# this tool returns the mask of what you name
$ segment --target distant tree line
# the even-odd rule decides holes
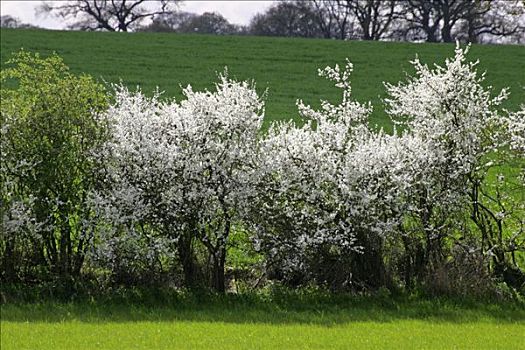
[[[166,13],[155,17],[149,25],[141,27],[139,30],[143,31],[160,32],[196,33],[205,34],[215,34],[219,35],[236,34],[249,34],[249,27],[232,24],[224,17],[220,14],[215,12],[206,12],[200,15],[190,12],[180,11],[178,12]]]
[[[235,34],[269,36],[321,38],[348,40],[373,40],[443,42],[453,42],[457,40],[465,42],[482,43],[503,42],[521,44],[525,43],[525,2],[518,0],[410,0],[405,1],[381,0],[314,0],[312,1],[287,1],[277,2],[262,13],[256,14],[247,26],[232,25],[219,13],[206,13],[199,15],[186,12],[170,12],[155,17],[151,23],[140,30],[188,33],[223,34]]]
[[[37,28],[37,26],[36,26],[22,22],[19,18],[9,15],[2,15],[0,18],[0,27],[3,28]]]
[[[457,41],[479,43],[504,43],[525,44],[525,1],[521,0],[345,0],[277,1],[265,11],[254,16],[248,25],[231,24],[224,16],[213,11],[200,14],[180,11],[180,0],[166,0],[150,2],[142,0],[129,1],[87,0],[77,0],[64,2],[46,2],[37,9],[37,14],[50,15],[63,19],[68,29],[83,30],[174,32],[226,35],[247,35],[320,38],[347,40],[372,40],[434,42],[452,42]],[[9,28],[29,28],[34,26],[23,23],[13,16],[2,16],[1,26]]]

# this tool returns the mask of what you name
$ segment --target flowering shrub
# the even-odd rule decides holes
[[[184,91],[185,99],[179,103],[173,101],[161,102],[158,95],[147,99],[141,92],[132,93],[121,87],[116,90],[116,102],[108,109],[107,116],[111,123],[112,137],[104,146],[102,153],[106,164],[105,177],[108,187],[99,193],[100,203],[114,208],[110,222],[134,226],[140,226],[177,244],[187,283],[191,282],[194,272],[192,248],[196,239],[207,249],[212,265],[212,286],[218,290],[225,290],[224,267],[229,234],[256,193],[255,189],[258,159],[258,134],[263,118],[262,110],[263,105],[252,86],[247,82],[236,82],[222,74],[214,92],[194,92],[190,85]]]
[[[306,121],[304,126],[297,128],[291,121],[273,126],[263,142],[266,156],[263,167],[265,185],[257,208],[255,229],[258,244],[267,254],[269,263],[278,266],[281,272],[297,280],[297,274],[316,279],[315,272],[328,252],[330,265],[339,260],[348,267],[341,282],[356,282],[371,286],[384,284],[384,246],[386,241],[401,242],[405,251],[404,265],[406,285],[411,286],[413,273],[420,277],[445,261],[447,247],[469,231],[465,222],[466,210],[475,210],[480,202],[471,196],[485,181],[487,168],[491,166],[490,154],[501,149],[509,133],[502,129],[503,115],[498,108],[507,95],[506,89],[493,98],[482,84],[484,78],[475,72],[476,63],[466,62],[467,48],[463,50],[457,46],[454,58],[447,60],[444,67],[437,66],[432,70],[415,59],[416,76],[398,85],[385,84],[390,97],[386,100],[389,113],[396,122],[403,124],[405,131],[388,135],[382,131],[374,132],[367,126],[370,107],[351,100],[350,74],[353,66],[348,62],[343,72],[338,66],[318,71],[321,76],[329,77],[343,92],[341,105],[334,105],[322,100],[321,110],[316,111],[299,101],[299,112]],[[500,240],[487,242],[483,252],[493,251]],[[321,281],[326,282],[326,269],[321,272]],[[516,123],[512,116],[508,124]]]
[[[509,142],[511,150],[522,153],[521,155],[525,154],[525,104],[521,106],[521,110],[514,113],[510,113],[507,117],[506,123],[507,131],[510,136],[510,140]]]
[[[1,73],[2,88],[1,93],[1,197],[2,233],[1,252],[3,277],[9,280],[16,280],[23,275],[32,275],[28,271],[41,268],[65,280],[77,277],[83,264],[85,254],[91,243],[95,222],[91,210],[87,204],[87,195],[95,185],[94,171],[98,165],[92,159],[92,151],[106,138],[105,125],[96,115],[107,107],[107,97],[103,87],[86,75],[76,76],[70,73],[67,67],[57,55],[44,59],[26,52],[22,51],[11,59]],[[22,254],[22,258],[17,258],[17,254]]]
[[[316,111],[299,101],[299,112],[305,120],[305,125],[297,129],[291,121],[272,126],[263,142],[264,156],[261,168],[264,182],[254,217],[257,244],[267,253],[269,263],[279,266],[280,272],[294,279],[301,273],[307,280],[312,278],[331,285],[359,282],[368,285],[382,284],[384,270],[381,260],[383,242],[401,223],[409,203],[407,199],[414,185],[414,169],[432,169],[435,155],[422,139],[406,134],[400,136],[387,134],[382,131],[374,132],[368,127],[368,118],[372,107],[351,100],[351,86],[349,80],[352,66],[348,61],[343,71],[338,67],[319,70],[320,75],[331,79],[343,93],[341,105],[333,105],[326,101],[322,101],[321,111]],[[338,274],[328,281],[327,272],[339,261],[343,266]],[[320,276],[310,275],[322,264],[323,258],[328,266],[320,272]]]
[[[447,59],[443,67],[436,65],[433,70],[416,59],[413,63],[417,74],[407,82],[396,85],[386,84],[389,95],[387,101],[388,111],[394,119],[401,119],[408,129],[409,134],[422,139],[437,156],[438,162],[432,165],[432,173],[425,176],[425,182],[419,181],[414,184],[420,189],[408,198],[416,209],[410,211],[411,224],[416,223],[416,230],[424,235],[416,242],[406,243],[424,248],[424,255],[429,269],[443,264],[448,256],[443,250],[452,243],[457,243],[456,238],[464,239],[470,230],[464,218],[469,215],[481,233],[481,251],[486,257],[495,256],[494,263],[496,269],[507,264],[502,218],[498,218],[497,211],[506,211],[501,205],[506,201],[486,188],[492,184],[487,180],[488,171],[493,167],[506,161],[505,149],[509,136],[517,131],[512,119],[505,128],[506,118],[500,107],[502,102],[507,98],[508,92],[504,89],[495,96],[491,97],[491,89],[483,86],[484,74],[479,75],[475,69],[478,62],[467,62],[466,57],[470,46],[462,49],[457,45],[454,58]],[[511,143],[515,145],[516,138],[511,136]],[[407,224],[403,233],[407,232]]]

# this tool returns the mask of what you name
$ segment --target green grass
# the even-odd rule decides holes
[[[147,303],[130,300],[95,302],[18,304],[2,305],[1,349],[263,349],[379,349],[524,349],[525,311],[522,305],[443,300],[366,298],[334,296],[296,295],[282,299],[251,295],[197,298],[181,296],[168,301],[163,298]]]
[[[183,35],[164,33],[102,33],[1,29],[1,63],[5,62],[12,53],[22,48],[47,55],[54,51],[61,55],[74,72],[84,72],[109,82],[123,82],[130,86],[140,85],[145,92],[151,92],[157,86],[169,96],[181,97],[180,85],[192,84],[196,89],[211,88],[217,72],[221,72],[227,65],[231,76],[241,79],[254,79],[260,92],[268,89],[266,114],[268,120],[297,118],[295,103],[298,97],[315,106],[322,99],[337,100],[338,92],[329,82],[317,76],[317,68],[338,63],[343,64],[346,56],[354,63],[353,88],[355,98],[361,102],[371,101],[375,107],[372,123],[388,126],[380,97],[384,97],[383,81],[396,82],[405,78],[405,72],[413,73],[409,62],[418,54],[422,61],[430,63],[443,63],[445,57],[453,55],[453,44],[427,44],[343,41],[310,39],[190,35]],[[479,71],[487,71],[487,83],[498,89],[508,86],[512,93],[506,107],[514,110],[525,101],[525,46],[473,45],[470,57],[473,60],[480,59]]]
[[[419,320],[411,320],[392,323],[362,322],[330,326],[299,324],[290,324],[284,325],[247,323],[235,324],[219,322],[167,321],[142,321],[127,323],[86,324],[76,321],[54,324],[44,323],[20,324],[6,323],[2,326],[6,328],[2,338],[2,349],[148,349],[493,349],[524,349],[523,341],[525,329],[522,325],[475,322],[458,325],[451,323],[430,323]]]

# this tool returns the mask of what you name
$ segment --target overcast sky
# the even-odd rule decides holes
[[[262,12],[271,5],[273,1],[184,1],[181,6],[181,10],[200,14],[207,12],[217,12],[223,15],[230,23],[239,24],[248,24],[252,16],[258,12]],[[44,17],[35,15],[35,8],[43,2],[41,1],[22,1],[0,0],[0,11],[1,15],[10,15],[19,18],[22,22],[31,24],[50,29],[61,29],[64,27],[62,22],[52,17]]]

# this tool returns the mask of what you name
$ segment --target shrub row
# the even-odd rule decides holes
[[[445,65],[430,68],[414,59],[415,75],[396,85],[387,84],[386,110],[397,127],[391,135],[368,125],[372,106],[354,101],[351,94],[352,63],[319,70],[319,74],[333,81],[342,93],[340,104],[323,101],[319,110],[298,101],[298,109],[304,123],[280,122],[263,131],[264,101],[256,92],[253,83],[230,79],[225,71],[212,91],[195,91],[188,85],[180,102],[114,85],[111,93],[88,76],[73,76],[57,55],[44,59],[26,52],[17,53],[2,72],[1,187],[2,235],[0,245],[2,281],[26,283],[53,280],[76,283],[84,277],[105,278],[116,284],[174,283],[187,287],[205,286],[221,292],[242,282],[259,286],[262,280],[276,280],[291,286],[314,284],[335,290],[425,287],[432,291],[459,294],[484,292],[493,281],[502,280],[519,289],[525,280],[519,267],[525,245],[524,220],[525,109],[511,113],[500,108],[508,93],[504,90],[495,95],[483,85],[483,77],[466,58],[467,50],[459,47]],[[234,249],[248,263],[234,271],[231,256]]]

